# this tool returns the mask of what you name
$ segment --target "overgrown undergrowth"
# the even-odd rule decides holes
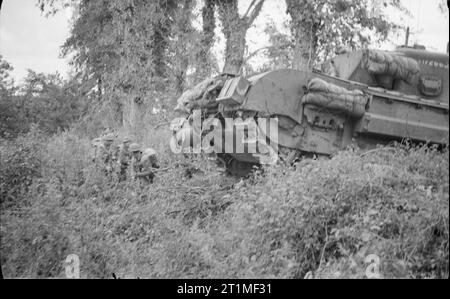
[[[171,278],[301,278],[305,275],[324,278],[364,278],[368,264],[364,261],[369,254],[376,254],[380,260],[379,269],[382,277],[449,277],[449,150],[401,145],[380,148],[364,153],[354,150],[344,151],[327,160],[304,160],[292,169],[277,167],[265,169],[246,180],[238,181],[216,172],[213,166],[200,157],[187,158],[171,154],[162,141],[164,133],[155,132],[146,143],[159,149],[162,170],[151,186],[141,186],[132,180],[118,182],[117,177],[108,177],[91,161],[89,141],[70,132],[64,132],[46,141],[33,133],[16,141],[1,144],[1,263],[5,277],[64,277],[64,260],[68,254],[74,253],[80,256],[82,278],[111,278],[113,273],[120,277]]]

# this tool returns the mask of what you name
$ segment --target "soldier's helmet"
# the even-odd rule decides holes
[[[140,145],[136,143],[132,143],[131,145],[130,143],[129,150],[129,151],[134,153],[135,152],[141,152],[142,150]]]
[[[154,149],[150,148],[147,148],[143,150],[143,154],[141,159],[140,162],[142,163],[146,161],[150,161],[152,164],[152,166],[156,166],[156,168],[159,168],[157,158],[157,153]]]
[[[157,153],[154,149],[150,148],[147,148],[143,150],[143,157],[156,157]]]
[[[125,136],[122,140],[122,144],[130,144],[132,142],[132,138],[129,136]]]

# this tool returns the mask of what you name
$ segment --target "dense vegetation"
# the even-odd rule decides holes
[[[363,153],[355,149],[342,152],[328,160],[303,160],[295,169],[271,168],[255,174],[250,179],[238,181],[216,172],[214,167],[200,157],[182,158],[165,150],[165,130],[154,131],[146,143],[159,149],[162,168],[170,168],[160,172],[154,184],[141,189],[132,179],[119,183],[115,177],[108,177],[90,162],[90,140],[70,130],[45,140],[37,131],[1,145],[2,156],[0,181],[2,202],[1,258],[4,274],[8,277],[64,277],[63,261],[69,253],[80,255],[82,277],[111,277],[114,272],[118,277],[185,278],[238,277],[304,277],[310,270],[315,277],[339,277],[365,278],[365,258],[370,254],[377,254],[381,260],[380,271],[383,277],[448,277],[449,227],[449,161],[448,150],[439,151],[434,148],[394,145]]]
[[[10,77],[12,66],[0,56],[0,144],[1,266],[6,277],[64,277],[64,261],[67,255],[74,253],[80,256],[82,277],[96,278],[125,277],[170,278],[250,278],[254,277],[299,278],[308,277],[331,278],[364,278],[368,265],[365,260],[370,253],[379,256],[381,277],[449,277],[449,149],[405,144],[394,144],[364,153],[355,148],[343,151],[328,159],[305,159],[292,168],[274,167],[263,169],[244,180],[224,176],[201,155],[188,157],[173,154],[169,149],[168,121],[173,118],[174,101],[181,92],[206,77],[225,71],[249,73],[280,67],[302,67],[309,68],[341,47],[361,48],[387,38],[398,25],[388,22],[383,14],[384,5],[377,5],[377,1],[286,1],[290,21],[286,25],[290,34],[281,33],[272,23],[266,29],[271,45],[257,53],[248,53],[246,35],[266,1],[245,1],[243,14],[237,0],[131,1],[39,0],[39,8],[49,15],[68,5],[75,10],[71,34],[61,49],[73,58],[73,76],[64,80],[57,74],[40,74],[30,70],[23,83],[17,85]],[[153,184],[143,187],[131,178],[121,182],[115,175],[108,176],[92,160],[91,140],[107,128],[111,128],[121,137],[129,135],[158,151],[161,168]],[[213,50],[217,25],[225,39],[225,56],[222,70]],[[269,61],[260,68],[254,68],[249,60],[260,53]],[[385,5],[404,11],[397,0],[386,1]],[[338,34],[329,37],[331,23]],[[193,26],[200,19],[202,26]],[[356,27],[361,34],[353,35]]]

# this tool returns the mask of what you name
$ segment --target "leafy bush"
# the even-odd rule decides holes
[[[441,153],[434,148],[381,148],[371,153],[341,152],[330,160],[306,161],[294,171],[272,170],[256,185],[236,191],[235,203],[226,213],[226,225],[221,224],[216,227],[218,236],[232,236],[222,244],[234,244],[228,250],[230,254],[223,264],[232,265],[237,277],[302,277],[309,271],[320,277],[364,277],[366,266],[363,261],[368,254],[377,254],[383,262],[381,272],[384,277],[447,277],[448,271],[448,149]],[[341,266],[335,271],[326,271],[335,268],[337,264]]]
[[[9,141],[0,139],[0,203],[2,206],[14,205],[20,203],[34,179],[41,176],[41,157],[43,146],[43,137],[39,131],[33,128],[30,132],[17,138],[13,141]]]

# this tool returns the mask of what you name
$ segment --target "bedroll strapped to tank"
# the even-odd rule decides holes
[[[313,105],[333,110],[341,111],[353,117],[360,117],[364,114],[368,100],[368,96],[364,94],[361,90],[350,90],[335,85],[318,78],[314,78],[309,81],[307,88],[308,92],[302,99],[302,104],[313,104]]]
[[[416,84],[419,77],[420,67],[416,60],[403,56],[382,51],[372,50],[367,49],[363,53],[361,64],[368,72],[374,75],[388,75],[393,77],[396,79],[400,79],[410,84]]]

